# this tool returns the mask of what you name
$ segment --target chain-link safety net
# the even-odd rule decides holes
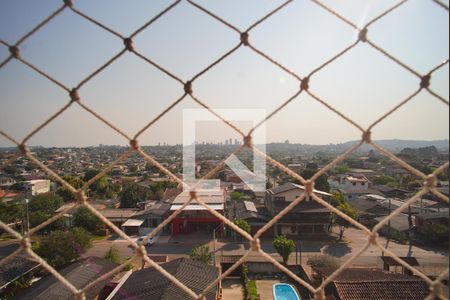
[[[380,243],[378,231],[393,218],[408,209],[411,204],[430,192],[448,204],[449,198],[437,190],[437,176],[450,166],[448,162],[430,174],[425,174],[374,142],[371,137],[372,129],[421,93],[428,93],[448,106],[449,101],[431,89],[432,76],[438,70],[446,66],[450,62],[446,60],[425,74],[421,74],[385,50],[370,39],[370,28],[410,0],[402,0],[362,27],[355,24],[341,14],[319,0],[309,0],[355,30],[358,35],[357,39],[346,48],[305,76],[300,76],[252,44],[250,38],[253,29],[266,22],[276,13],[288,9],[294,0],[289,0],[273,10],[246,30],[241,30],[211,11],[191,0],[177,0],[129,36],[125,36],[101,23],[78,9],[72,0],[64,0],[60,7],[14,44],[0,40],[1,45],[8,47],[10,54],[8,58],[0,63],[0,69],[13,60],[17,60],[67,92],[69,100],[59,111],[30,133],[20,143],[0,128],[0,135],[15,144],[20,152],[0,166],[0,171],[23,155],[70,191],[76,197],[77,202],[28,232],[22,235],[0,221],[0,227],[14,237],[21,240],[21,247],[13,253],[0,261],[0,267],[24,251],[51,273],[67,288],[73,293],[75,299],[84,299],[87,291],[100,282],[110,278],[125,268],[129,262],[135,259],[142,259],[194,299],[204,299],[207,292],[244,263],[251,253],[258,253],[312,293],[316,299],[325,299],[324,288],[369,248],[373,244],[397,262],[425,281],[430,286],[430,294],[426,299],[447,299],[444,293],[443,281],[448,279],[449,270],[443,273],[434,281],[399,257]],[[301,182],[305,187],[304,193],[272,219],[253,236],[241,229],[225,217],[208,206],[196,192],[195,187],[189,186],[166,168],[153,157],[142,150],[139,144],[139,137],[188,96],[242,136],[243,145],[232,154],[238,154],[246,148],[252,149],[268,163]],[[366,245],[354,255],[324,281],[318,288],[314,288],[268,254],[262,250],[259,238],[272,226],[308,196],[367,234]],[[170,223],[193,201],[196,201],[225,224],[245,238],[252,245],[244,256],[199,294],[194,292],[152,260],[147,254],[144,244]],[[252,133],[302,94],[307,94],[362,132],[362,137],[360,142],[334,160],[315,174],[310,180],[306,180],[282,164],[256,148],[252,143]],[[90,186],[110,171],[116,165],[130,157],[133,153],[137,153],[172,179],[191,191],[190,200],[163,222],[140,243],[135,242],[123,231],[108,220],[90,204],[86,192]],[[343,56],[352,49],[363,43],[368,45],[410,73],[418,77],[417,86],[409,96],[365,129],[312,91],[309,86],[313,76]],[[380,153],[423,180],[423,188],[371,230],[332,206],[315,193],[314,185],[318,178],[345,160],[364,144],[369,144]],[[298,80],[299,90],[247,134],[218,114],[203,101],[195,96],[194,84],[201,77],[242,47],[246,47]],[[133,137],[129,136],[86,105],[79,96],[79,92],[86,83],[90,81],[126,53],[135,55],[181,84],[184,88],[184,94],[148,124]],[[134,257],[81,289],[77,288],[31,249],[30,237],[40,230],[81,206],[86,207],[111,229],[130,244],[136,252]],[[101,121],[129,141],[130,148],[99,174],[87,182],[79,190],[73,187],[35,157],[27,147],[27,141],[73,105],[78,105]],[[194,9],[201,11],[235,32],[237,39],[236,46],[188,81],[183,80],[150,58],[143,55],[133,44],[133,39],[181,3],[185,1]],[[123,44],[122,50],[73,88],[69,87],[23,58],[20,51],[24,42],[50,22],[57,16],[68,9],[80,17],[117,37]],[[209,179],[216,175],[225,165],[226,159],[202,178]],[[448,12],[449,8],[446,4],[438,0],[429,0]]]

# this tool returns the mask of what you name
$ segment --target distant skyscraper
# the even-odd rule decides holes
[[[231,137],[229,140],[229,145],[232,145],[233,143],[233,139]]]
[[[229,145],[229,141],[227,139],[225,142],[225,145]]]

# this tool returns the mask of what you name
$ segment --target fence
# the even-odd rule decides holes
[[[5,264],[21,252],[25,251],[73,292],[75,299],[84,299],[87,290],[122,270],[128,262],[105,274],[81,289],[77,289],[44,260],[32,251],[29,237],[76,208],[83,206],[87,208],[98,217],[117,234],[127,240],[136,251],[136,256],[131,259],[139,258],[143,259],[194,299],[202,299],[206,293],[245,261],[252,252],[258,252],[270,262],[307,289],[319,299],[325,299],[324,288],[340,273],[368,249],[370,245],[375,245],[402,265],[427,282],[430,288],[430,295],[425,299],[445,299],[442,281],[448,278],[448,269],[434,281],[415,268],[406,263],[379,242],[378,231],[394,217],[404,211],[419,198],[430,192],[447,203],[449,199],[437,190],[437,176],[449,166],[448,162],[430,174],[423,173],[375,143],[371,137],[371,130],[422,92],[428,93],[448,106],[449,101],[431,89],[431,80],[434,73],[448,64],[448,59],[425,74],[421,74],[385,50],[370,39],[369,29],[410,0],[402,0],[360,28],[351,21],[319,0],[303,0],[311,1],[359,33],[356,41],[304,77],[298,75],[252,44],[250,38],[253,29],[268,21],[272,15],[288,8],[294,0],[287,1],[275,9],[244,31],[239,29],[216,14],[191,0],[183,0],[191,5],[235,32],[240,39],[236,46],[188,81],[184,81],[156,62],[140,53],[133,43],[134,38],[182,2],[177,0],[129,36],[124,36],[77,9],[72,0],[64,0],[62,5],[58,9],[12,45],[0,40],[1,45],[9,48],[10,56],[0,64],[0,70],[11,61],[16,60],[27,66],[67,92],[69,100],[59,111],[30,133],[20,142],[1,130],[0,134],[16,145],[21,152],[0,166],[0,170],[21,156],[26,157],[69,190],[76,196],[77,203],[34,228],[23,236],[0,221],[0,227],[21,241],[21,248],[0,261],[0,265]],[[191,199],[146,237],[148,239],[154,236],[174,219],[191,201],[196,201],[218,218],[249,241],[251,248],[246,254],[204,291],[198,295],[187,287],[149,258],[142,244],[136,244],[120,229],[103,217],[90,203],[85,193],[90,186],[118,164],[134,153],[138,153],[149,163],[157,167],[168,176],[190,190]],[[233,155],[247,148],[251,148],[269,163],[302,183],[307,188],[303,194],[255,234],[251,236],[209,207],[195,192],[195,187],[190,187],[164,167],[154,158],[143,151],[139,145],[139,137],[182,101],[189,97],[241,135],[244,143]],[[319,288],[315,288],[291,272],[261,249],[259,239],[261,235],[308,196],[313,199],[367,234],[367,244],[321,284]],[[274,159],[263,153],[252,145],[252,133],[297,98],[301,94],[307,94],[362,132],[362,137],[359,143],[341,155],[314,175],[310,180],[306,180]],[[317,179],[347,158],[365,143],[369,144],[379,152],[424,181],[423,187],[420,191],[371,230],[347,216],[323,200],[314,193],[314,184]],[[313,76],[340,58],[352,49],[363,43],[368,45],[418,78],[418,84],[413,93],[365,129],[312,91],[309,84]],[[242,47],[246,47],[295,78],[299,83],[299,90],[253,129],[246,133],[218,114],[203,101],[197,98],[194,93],[194,82]],[[184,87],[184,94],[134,136],[130,137],[85,104],[78,93],[84,85],[112,64],[125,53],[131,53],[177,81]],[[27,146],[27,141],[70,107],[75,105],[80,106],[129,141],[131,147],[112,164],[78,190],[70,185],[31,154]],[[117,37],[124,45],[122,50],[98,69],[79,83],[74,89],[68,87],[47,73],[21,57],[20,49],[23,43],[65,10],[70,10],[80,17]],[[206,175],[203,179],[212,178],[225,164],[225,160]],[[429,0],[448,12],[448,6],[439,0]]]

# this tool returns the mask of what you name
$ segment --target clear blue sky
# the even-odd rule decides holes
[[[311,87],[313,91],[360,124],[366,127],[414,91],[419,84],[416,78],[363,43],[312,78]],[[181,85],[131,54],[127,54],[81,89],[80,93],[84,102],[130,135],[135,133],[184,93]],[[354,30],[308,0],[296,0],[293,4],[251,32],[251,40],[254,45],[303,76],[352,43],[356,38]],[[240,38],[236,33],[184,2],[134,39],[137,49],[181,78],[187,80],[237,44]],[[67,10],[22,45],[22,56],[70,87],[75,85],[122,49],[122,41]],[[241,49],[196,82],[194,88],[195,94],[213,108],[262,108],[270,112],[298,90],[298,82],[245,47]],[[398,10],[371,27],[369,35],[372,40],[421,73],[427,72],[449,56],[449,15],[430,0],[411,0]],[[0,70],[0,128],[19,140],[68,102],[68,94],[18,62],[13,61]],[[268,142],[285,141],[316,144],[338,143],[361,138],[359,131],[304,94],[266,124]],[[422,94],[373,130],[376,139],[449,139],[449,108],[426,93]],[[126,144],[125,140],[76,105],[34,137],[28,144],[50,146],[83,146],[103,144]],[[123,34],[128,35],[172,2],[157,0],[73,0],[77,8]],[[0,5],[0,38],[9,43],[13,43],[61,4],[60,0],[1,0]],[[284,1],[277,0],[201,0],[197,1],[243,30]],[[180,143],[182,132],[182,108],[199,108],[192,100],[187,99],[141,137],[141,144]],[[326,0],[328,4],[358,24],[363,24],[397,2],[389,0]],[[448,99],[449,95],[448,66],[435,73],[431,88]],[[235,136],[221,124],[201,131],[201,140],[216,141]],[[0,45],[0,62],[8,56],[8,49]],[[9,142],[0,137],[0,146],[10,146]]]

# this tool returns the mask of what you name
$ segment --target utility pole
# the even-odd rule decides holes
[[[29,199],[25,199],[27,198],[23,199],[23,204],[25,204],[26,208],[26,233],[28,233],[30,229],[29,216]]]

